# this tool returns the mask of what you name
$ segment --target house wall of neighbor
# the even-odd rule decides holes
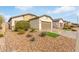
[[[59,28],[62,28],[60,29],[64,28],[64,22],[65,21],[61,20],[59,22]]]
[[[53,22],[53,27],[58,29],[59,28],[63,28],[64,26],[64,22],[59,23],[61,22]]]
[[[53,22],[53,28],[59,28],[59,22]]]
[[[31,20],[30,23],[31,28],[35,28],[35,29],[39,30],[39,19],[35,19],[37,20]]]
[[[29,19],[35,18],[37,16],[27,15],[25,17],[24,15],[24,20],[29,21]]]
[[[44,16],[40,18],[39,19],[39,20],[48,22],[52,22],[52,20],[48,17]]]

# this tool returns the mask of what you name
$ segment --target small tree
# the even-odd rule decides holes
[[[29,22],[25,21],[17,21],[15,24],[15,29],[17,32],[20,28],[20,30],[24,30],[24,31],[29,29],[30,25],[29,26]]]

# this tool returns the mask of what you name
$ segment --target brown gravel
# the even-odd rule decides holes
[[[21,35],[19,35],[15,32],[7,31],[6,34],[6,43],[7,51],[14,51],[21,52],[28,51],[32,52],[30,51],[37,52],[49,52],[47,51],[52,52],[50,51],[55,52],[71,52],[75,50],[75,41],[76,40],[72,39],[66,37],[60,36],[56,38],[48,37],[49,36],[43,37],[39,37],[38,32],[30,33],[35,39],[34,41],[30,41],[28,37],[27,39],[26,35],[29,33],[27,31],[25,34]]]

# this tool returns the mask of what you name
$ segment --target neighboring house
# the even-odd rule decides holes
[[[30,25],[31,27],[36,29],[40,31],[52,31],[53,27],[53,20],[50,16],[44,15],[43,16],[37,17],[30,20]]]
[[[15,26],[15,22],[23,20],[28,21],[33,18],[38,17],[36,15],[30,14],[22,14],[24,15],[15,16],[10,18],[8,22],[9,22],[9,29],[14,30]]]
[[[53,28],[63,28],[64,26],[64,20],[61,18],[57,18],[59,19],[53,19]]]

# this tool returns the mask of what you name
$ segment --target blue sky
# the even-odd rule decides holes
[[[63,18],[65,20],[73,22],[77,22],[77,16],[79,16],[79,7],[71,6],[72,7],[68,6],[0,6],[0,15],[3,15],[4,16],[6,21],[11,17],[14,16],[23,14],[30,13],[34,14],[38,16],[44,15],[45,14],[51,16],[53,19],[58,18]]]

